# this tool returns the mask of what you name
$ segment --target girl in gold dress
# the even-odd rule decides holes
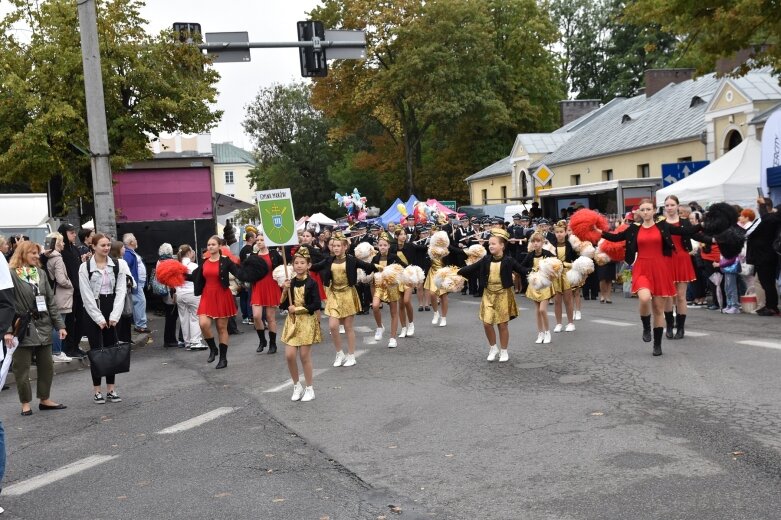
[[[552,285],[540,290],[534,288],[530,282],[526,292],[526,297],[535,302],[538,334],[535,343],[550,343],[551,339],[547,310],[548,301],[556,295]],[[535,232],[529,239],[528,253],[522,264],[525,275],[538,270],[540,261],[544,258],[549,257],[554,257],[554,254],[542,248],[545,238],[540,232]]]
[[[285,280],[280,306],[287,304],[288,314],[286,318],[281,338],[286,345],[285,350],[285,356],[293,384],[293,393],[292,400],[306,402],[314,399],[312,362],[311,355],[311,346],[322,341],[320,325],[317,313],[320,309],[320,299],[318,285],[308,274],[311,262],[308,248],[299,248],[293,259],[293,268],[296,275],[292,280]],[[300,383],[297,358],[300,358],[306,384],[305,390]]]
[[[573,312],[573,290],[566,276],[567,272],[571,269],[573,263],[577,258],[577,254],[568,240],[567,231],[567,222],[563,220],[556,223],[554,227],[554,232],[556,240],[554,244],[557,258],[563,263],[564,267],[558,277],[553,280],[553,288],[555,292],[554,303],[554,313],[556,320],[556,325],[553,331],[555,333],[561,332],[563,328],[562,321],[563,314],[562,309],[562,301],[566,310],[568,322],[565,331],[570,332],[575,331]]]
[[[519,315],[513,290],[513,272],[523,273],[522,267],[512,256],[506,255],[507,242],[509,238],[508,232],[500,228],[491,229],[491,235],[488,241],[488,254],[478,261],[459,270],[458,274],[464,277],[468,277],[478,274],[480,286],[484,288],[479,313],[479,317],[483,324],[485,334],[489,344],[489,353],[486,361],[493,362],[499,353],[499,363],[508,361],[509,330],[508,326],[509,320],[513,319]],[[497,336],[494,326],[498,329],[499,347],[497,347]]]
[[[399,301],[401,298],[401,293],[398,285],[386,287],[381,287],[373,283],[372,290],[373,296],[372,305],[374,317],[377,327],[375,335],[375,340],[381,340],[384,330],[382,322],[381,308],[381,302],[387,303],[390,308],[391,322],[390,339],[388,345],[389,349],[397,347],[397,342],[396,338],[399,321]],[[378,253],[372,260],[372,264],[381,266],[383,268],[389,265],[399,262],[395,253],[390,251],[390,236],[386,233],[382,233],[377,243]]]
[[[356,365],[355,354],[355,334],[353,328],[354,316],[361,310],[361,306],[355,285],[357,281],[357,268],[363,269],[367,274],[377,270],[374,265],[362,261],[351,255],[346,254],[349,242],[341,232],[335,232],[329,245],[332,255],[311,266],[311,270],[320,272],[327,297],[324,312],[329,318],[329,328],[336,351],[336,356],[333,367],[344,366],[348,367]],[[344,328],[348,344],[348,355],[343,353],[339,329],[341,324]]]

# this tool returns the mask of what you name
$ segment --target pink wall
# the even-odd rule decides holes
[[[118,222],[129,222],[171,220],[184,220],[213,218],[212,184],[210,168],[183,168],[181,169],[151,169],[127,170],[114,173],[114,196]]]

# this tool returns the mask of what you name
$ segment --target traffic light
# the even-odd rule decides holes
[[[201,26],[199,23],[177,22],[172,24],[175,37],[177,37],[181,43],[193,43],[196,39],[199,43],[201,40]]]
[[[321,47],[320,42],[325,38],[325,30],[322,22],[318,21],[301,21],[297,23],[298,37],[298,42],[310,41],[314,43],[313,47],[305,47],[299,48],[301,71],[302,77],[323,77],[327,76],[327,66],[325,48]]]

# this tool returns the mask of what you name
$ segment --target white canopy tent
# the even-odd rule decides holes
[[[322,213],[318,212],[309,217],[308,221],[310,224],[327,225],[332,226],[336,224],[336,221],[328,217]]]
[[[656,206],[662,206],[666,197],[670,195],[677,195],[682,205],[694,201],[704,207],[717,202],[725,202],[746,207],[755,207],[757,197],[757,188],[760,184],[761,143],[755,139],[749,138],[717,160],[683,179],[656,192]]]

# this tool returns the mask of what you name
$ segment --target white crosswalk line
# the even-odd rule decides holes
[[[781,350],[781,343],[776,342],[753,340],[744,340],[742,341],[738,341],[737,343],[742,345],[762,347],[766,348],[777,349]]]
[[[356,333],[373,333],[374,331],[375,330],[368,326],[354,326],[353,329]]]
[[[109,461],[119,457],[118,456],[100,455],[94,455],[66,465],[60,468],[26,480],[10,485],[2,490],[2,495],[7,496],[19,496],[60,480]]]
[[[592,323],[596,323],[606,325],[621,327],[629,327],[633,326],[633,324],[621,321],[605,320],[597,319],[599,320],[592,320],[591,319]]]
[[[284,389],[292,386],[292,380],[288,379],[286,382],[270,388],[263,391],[263,393],[275,393],[284,390]],[[315,369],[313,372],[313,376],[316,376],[325,372],[333,368],[340,368],[338,367],[328,367],[330,368]],[[356,359],[368,351],[366,350],[356,350],[355,355]]]
[[[158,434],[170,434],[177,433],[191,429],[206,423],[236,410],[238,408],[230,407],[221,407],[193,418],[156,432]]]
[[[685,332],[685,336],[696,337],[703,337],[711,335],[709,333],[701,332],[686,330]]]

